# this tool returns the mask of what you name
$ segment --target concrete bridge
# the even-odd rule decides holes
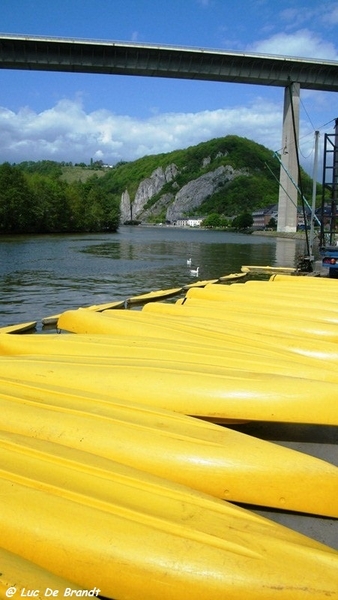
[[[297,222],[297,191],[291,180],[298,183],[297,151],[298,153],[300,89],[324,91],[338,91],[338,62],[315,59],[305,59],[281,56],[223,51],[208,49],[94,40],[68,39],[50,37],[0,34],[0,68],[5,69],[56,71],[173,78],[284,87],[284,107],[280,180],[278,230],[287,232],[296,230]]]

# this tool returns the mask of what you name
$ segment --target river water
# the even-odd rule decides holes
[[[187,259],[191,258],[193,267],[200,267],[198,279],[212,279],[231,273],[240,271],[242,265],[295,266],[296,257],[304,253],[304,243],[293,239],[285,239],[215,231],[166,227],[122,227],[114,234],[62,235],[44,236],[9,236],[0,238],[0,327],[33,320],[40,322],[42,318],[71,308],[123,299],[150,291],[182,286],[196,280],[187,266]]]

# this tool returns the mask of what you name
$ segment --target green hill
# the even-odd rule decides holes
[[[88,165],[55,162],[47,160],[36,162],[29,161],[14,165],[7,163],[0,165],[0,233],[36,233],[113,231],[133,213],[136,219],[154,221],[172,220],[174,215],[197,216],[220,215],[226,218],[252,211],[278,203],[280,164],[272,151],[248,139],[233,135],[229,135],[173,152],[147,156],[131,162],[121,162],[110,168],[99,162]],[[309,199],[312,194],[312,179],[301,169],[301,184],[304,196]]]
[[[178,170],[177,176],[162,187],[159,192],[149,198],[144,208],[158,214],[158,220],[165,220],[165,210],[156,210],[156,204],[160,205],[164,195],[174,198],[178,191],[189,183],[222,166],[232,168],[239,174],[232,180],[220,185],[197,207],[188,210],[190,215],[196,214],[203,216],[213,213],[221,214],[229,217],[242,212],[252,212],[258,209],[278,202],[280,164],[272,151],[261,145],[242,137],[232,135],[214,139],[185,149],[163,154],[147,156],[132,162],[121,164],[109,170],[101,180],[101,185],[119,201],[123,192],[127,190],[132,204],[140,184],[149,178],[156,169],[165,169],[174,163]],[[302,170],[302,184],[305,197],[312,197],[312,182],[309,176]]]

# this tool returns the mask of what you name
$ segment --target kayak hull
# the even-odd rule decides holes
[[[137,600],[140,592],[148,600],[186,599],[187,595],[205,600],[273,599],[277,588],[281,597],[303,600],[311,588],[311,598],[320,599],[338,594],[338,552],[242,509],[186,488],[86,453],[29,438],[1,433],[0,438],[1,455],[5,458],[1,472],[0,533],[8,552],[14,552],[43,568],[49,568],[58,576],[69,577],[83,589],[100,588],[100,594],[106,597]]]

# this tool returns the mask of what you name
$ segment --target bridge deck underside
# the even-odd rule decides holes
[[[239,83],[285,87],[297,81],[301,88],[328,91],[338,91],[338,63],[334,62],[261,55],[251,55],[238,53],[159,46],[139,45],[123,43],[79,41],[68,40],[9,37],[0,37],[0,68],[30,70],[40,70],[159,77]]]

